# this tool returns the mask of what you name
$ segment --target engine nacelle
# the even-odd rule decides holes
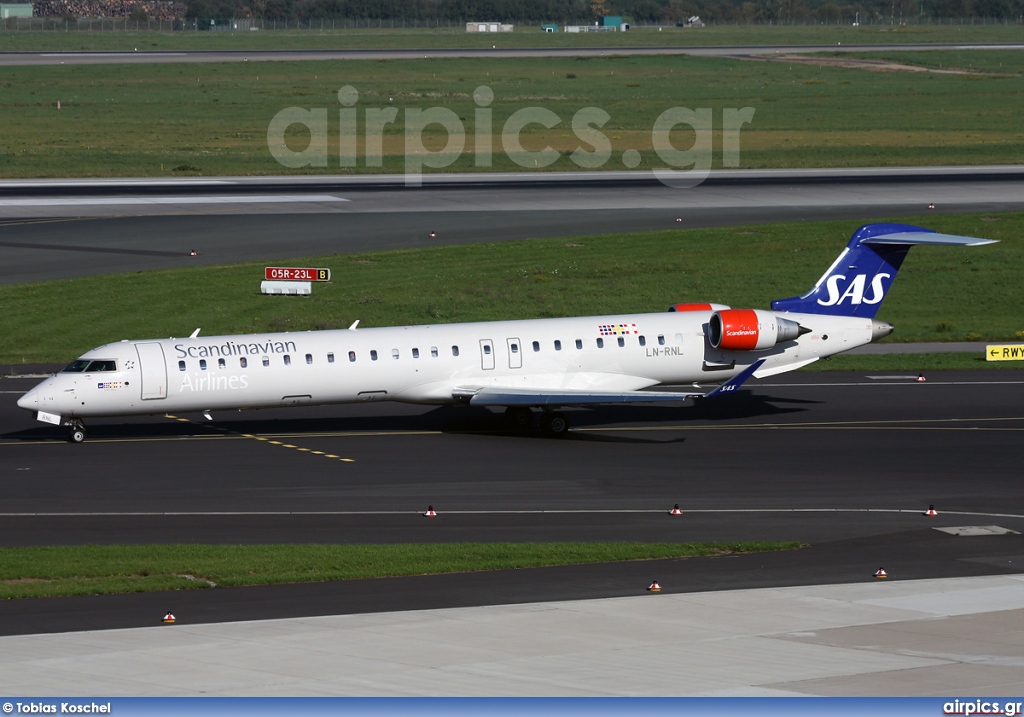
[[[761,350],[770,348],[781,342],[792,340],[809,331],[794,321],[780,317],[770,311],[749,309],[729,309],[714,312],[708,322],[707,337],[711,345],[716,349],[731,350]]]

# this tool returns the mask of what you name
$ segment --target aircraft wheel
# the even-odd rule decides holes
[[[560,437],[565,436],[569,428],[569,423],[564,414],[557,412],[546,413],[542,419],[541,426],[545,434],[555,437]]]
[[[505,423],[511,428],[515,430],[527,430],[533,425],[533,413],[530,408],[522,406],[507,407],[504,414]]]
[[[85,439],[86,433],[84,428],[74,428],[69,434],[68,441],[72,443],[82,443]]]

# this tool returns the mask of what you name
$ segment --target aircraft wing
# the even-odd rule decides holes
[[[728,381],[709,391],[675,392],[643,391],[611,392],[572,390],[516,389],[512,388],[486,387],[475,389],[456,389],[452,395],[461,398],[468,398],[471,405],[480,406],[567,406],[599,404],[667,402],[676,402],[697,397],[712,397],[733,392],[746,382],[763,363],[762,358]]]

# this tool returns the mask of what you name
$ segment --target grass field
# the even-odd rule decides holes
[[[713,166],[722,167],[723,110],[753,107],[754,118],[740,130],[739,166],[748,168],[999,164],[1021,162],[1024,152],[1024,80],[1018,52],[995,51],[895,53],[883,57],[940,69],[963,68],[970,74],[868,71],[864,69],[783,62],[677,56],[466,60],[287,62],[181,65],[7,67],[0,82],[0,178],[48,177],[307,174],[316,173],[401,173],[407,169],[406,117],[410,111],[442,106],[454,112],[466,133],[465,149],[445,171],[516,171],[534,168],[529,161],[514,163],[503,148],[501,129],[513,112],[531,106],[553,111],[560,123],[549,129],[533,123],[521,133],[523,147],[535,153],[549,146],[558,153],[550,170],[577,170],[572,151],[593,149],[570,124],[576,111],[597,107],[611,117],[601,129],[612,151],[597,169],[623,169],[626,149],[639,152],[639,168],[670,167],[653,149],[652,130],[659,115],[672,107],[711,109]],[[327,158],[325,166],[290,169],[275,161],[267,147],[268,127],[275,114],[289,107],[326,110]],[[366,133],[368,111],[397,109],[396,121],[382,127],[380,167],[370,166],[362,140],[356,168],[342,168],[339,161],[338,90],[346,84],[356,88],[360,134]],[[473,92],[483,85],[493,90],[492,127],[477,126]],[[421,134],[428,151],[443,148],[447,133],[434,123]],[[478,166],[474,150],[477,136],[488,138],[494,150],[491,166]],[[309,132],[294,124],[285,138],[290,150],[299,152],[309,144]],[[684,124],[672,131],[672,145],[686,150],[696,135]]]
[[[147,272],[0,287],[0,311],[4,316],[5,339],[0,348],[0,364],[64,363],[97,345],[115,340],[188,335],[198,326],[204,335],[346,327],[358,318],[362,327],[660,311],[679,301],[714,301],[738,307],[768,307],[771,300],[803,293],[830,266],[856,227],[849,220],[549,239],[294,259],[295,265],[330,267],[333,282],[317,285],[311,298],[260,296],[263,263]],[[1019,340],[1024,327],[1024,291],[1018,278],[1024,258],[1024,213],[1013,214],[910,217],[904,219],[940,231],[1001,240],[999,244],[973,248],[920,247],[913,249],[877,317],[897,326],[893,340]],[[108,310],[130,304],[132,311]]]
[[[797,549],[804,546],[794,542],[741,542],[733,543],[475,543],[370,545],[156,545],[66,546],[0,548],[0,599],[139,592],[360,579],[636,560],[706,556]]]
[[[96,31],[56,30],[0,30],[0,42],[5,51],[112,51],[237,50],[486,48],[496,44],[504,48],[603,47],[748,45],[894,44],[899,43],[995,43],[1020,41],[1022,30],[1020,25],[914,25],[903,27],[884,25],[815,25],[803,26],[733,25],[710,26],[699,30],[671,27],[637,27],[629,33],[548,34],[539,31],[539,26],[519,25],[514,33],[498,35],[466,33],[464,26],[424,29],[389,27],[330,29],[329,19],[322,30],[315,25],[313,30],[267,30],[256,32],[212,32],[139,30]]]

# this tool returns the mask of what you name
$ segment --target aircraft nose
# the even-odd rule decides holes
[[[24,394],[17,402],[18,407],[28,410],[37,410],[38,406],[38,398],[37,389],[33,388]]]

